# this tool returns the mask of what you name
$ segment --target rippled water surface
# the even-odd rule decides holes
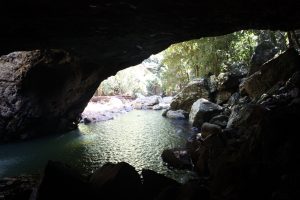
[[[166,148],[180,147],[185,145],[185,141],[192,133],[191,129],[185,121],[173,121],[162,117],[160,111],[132,111],[113,120],[87,125],[81,124],[78,130],[59,136],[53,136],[19,143],[0,145],[0,177],[19,175],[23,173],[41,173],[48,160],[57,160],[62,161],[77,169],[81,170],[85,175],[90,173],[107,162],[117,162],[124,161],[130,163],[139,171],[143,168],[151,169],[183,182],[193,174],[191,172],[180,170],[171,170],[166,167],[161,159],[161,152]]]

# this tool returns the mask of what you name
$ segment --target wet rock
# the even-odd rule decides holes
[[[49,161],[45,169],[43,177],[40,185],[37,192],[37,200],[64,199],[77,199],[90,198],[86,195],[89,194],[87,185],[85,180],[81,177],[79,173],[70,167],[58,162]]]
[[[166,117],[173,119],[187,119],[188,117],[188,113],[186,111],[182,110],[178,110],[174,111],[172,110],[168,110],[166,114]]]
[[[165,176],[157,173],[151,170],[144,169],[142,170],[143,184],[143,192],[144,198],[142,199],[147,199],[151,200],[158,196],[163,190],[169,187],[180,186],[180,184],[176,181]]]
[[[171,110],[177,110],[181,109],[187,111],[185,112],[190,112],[190,110],[192,106],[195,101],[200,98],[204,98],[209,99],[209,93],[208,89],[207,80],[205,79],[198,79],[200,80],[195,80],[191,82],[179,93],[175,96],[174,97],[170,105]]]
[[[217,125],[221,127],[221,128],[225,128],[227,126],[228,118],[229,120],[228,116],[224,115],[218,115],[214,117],[209,121],[209,123]]]
[[[201,137],[204,139],[211,135],[218,134],[220,134],[222,131],[221,127],[217,125],[213,124],[211,124],[206,122],[202,124],[201,129]]]
[[[223,108],[220,106],[209,101],[205,99],[201,98],[194,103],[191,109],[191,111],[189,115],[189,122],[195,127],[200,128],[204,122],[208,122],[211,118],[217,115],[222,112]]]
[[[164,150],[161,156],[163,161],[167,163],[168,165],[177,169],[190,169],[192,168],[190,155],[189,154],[187,150],[187,149],[176,148],[174,149],[168,149]]]
[[[128,199],[140,199],[141,191],[141,186],[142,188],[140,177],[135,168],[125,162],[121,162],[116,164],[107,163],[93,173],[90,178],[89,183],[93,191],[93,195],[98,197],[102,197],[106,199],[121,199],[119,198]]]
[[[250,62],[250,66],[249,75],[250,75],[260,70],[261,65],[262,65],[266,62],[274,57],[279,51],[279,49],[275,47],[275,45],[270,41],[264,41],[256,47],[253,54]]]
[[[288,50],[261,66],[260,70],[256,72],[243,81],[240,86],[240,92],[248,95],[252,98],[257,98],[270,89],[275,84],[280,81],[287,81],[291,77],[294,72],[298,71],[300,64],[300,58],[296,50],[292,49],[288,49]]]

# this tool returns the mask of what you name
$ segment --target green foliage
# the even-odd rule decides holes
[[[202,77],[210,73],[218,75],[221,71],[226,71],[227,67],[235,63],[244,63],[245,65],[249,65],[254,50],[258,43],[264,40],[271,40],[272,42],[276,42],[275,47],[284,44],[286,36],[281,32],[263,31],[247,30],[245,31],[241,31],[226,35],[217,37],[210,37],[194,40],[184,42],[172,45],[163,52],[164,58],[162,61],[164,67],[161,75],[162,79],[162,88],[168,93],[172,93],[172,91],[178,91],[192,79],[198,77]],[[283,47],[287,45],[283,45]]]
[[[151,95],[155,94],[160,93],[161,83],[157,76],[141,65],[137,65],[139,66],[130,67],[126,69],[120,71],[114,76],[112,76],[102,82],[99,87],[97,91],[97,95],[106,95],[110,96],[115,95],[125,95],[134,96],[138,93],[145,95]]]
[[[98,94],[103,95],[116,95],[121,94],[134,96],[137,92],[146,95],[158,94],[162,92],[169,95],[173,95],[183,88],[189,82],[194,78],[203,77],[211,73],[217,75],[230,69],[236,63],[242,63],[248,67],[256,46],[262,42],[267,40],[272,42],[279,50],[285,50],[287,47],[287,34],[279,31],[274,32],[266,30],[245,30],[222,36],[203,38],[184,42],[172,45],[160,54],[151,57],[144,61],[141,66],[137,66],[120,71],[114,76],[102,82],[98,90]]]

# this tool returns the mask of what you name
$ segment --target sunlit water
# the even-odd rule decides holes
[[[0,177],[17,175],[29,173],[41,173],[48,160],[54,160],[63,161],[71,166],[80,170],[85,174],[89,174],[102,165],[107,162],[117,162],[124,161],[130,163],[139,171],[144,168],[151,169],[183,182],[193,175],[193,173],[185,170],[170,170],[162,161],[161,154],[164,149],[184,146],[187,138],[192,135],[192,130],[185,121],[171,120],[162,117],[160,111],[132,111],[113,120],[87,125],[80,124],[79,129],[60,136],[53,136],[19,143],[0,145]]]

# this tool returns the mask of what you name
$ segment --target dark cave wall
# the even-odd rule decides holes
[[[84,63],[64,50],[36,50],[34,51],[28,51],[16,52],[0,57],[0,142],[13,140],[24,139],[48,133],[64,132],[76,128],[79,121],[80,115],[99,84],[101,79],[101,75],[96,67],[88,63]]]

